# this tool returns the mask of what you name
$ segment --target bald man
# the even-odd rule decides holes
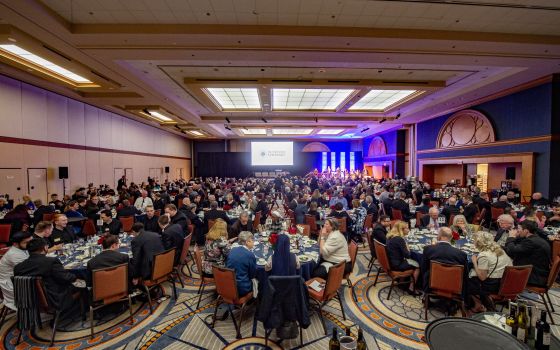
[[[501,209],[505,209],[506,207],[510,207],[511,205],[508,201],[508,199],[506,195],[503,195],[499,197],[498,201],[492,204],[492,207]]]
[[[424,277],[423,284],[424,290],[428,292],[429,286],[429,278],[431,262],[434,261],[442,263],[464,266],[464,275],[463,286],[466,286],[466,280],[468,271],[467,264],[467,254],[451,245],[452,231],[449,227],[441,227],[438,231],[437,241],[435,244],[424,247],[423,254],[423,259],[421,269]]]

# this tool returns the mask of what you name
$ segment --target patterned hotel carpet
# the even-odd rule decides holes
[[[213,288],[210,284],[200,307],[196,310],[198,279],[188,279],[185,287],[177,286],[179,295],[177,301],[171,298],[163,302],[155,308],[154,315],[150,315],[147,305],[139,303],[134,306],[134,325],[130,326],[126,310],[110,321],[99,321],[94,339],[89,339],[89,322],[78,320],[58,331],[53,349],[80,349],[89,348],[126,350],[141,349],[264,349],[264,331],[260,322],[256,322],[253,317],[255,306],[250,307],[242,324],[243,339],[237,341],[231,318],[217,322],[214,330],[206,323],[205,318],[213,312]],[[377,286],[373,286],[375,268],[370,278],[366,277],[369,249],[361,247],[352,280],[356,283],[357,302],[353,302],[349,289],[345,287],[341,287],[347,320],[343,320],[337,302],[332,302],[327,308],[327,327],[330,331],[334,325],[342,331],[349,326],[358,325],[364,330],[369,349],[428,349],[421,339],[427,322],[423,321],[423,306],[420,299],[409,296],[397,288],[392,292],[391,299],[387,301],[388,285],[387,279],[382,275]],[[329,337],[324,335],[321,323],[317,315],[312,313],[312,325],[303,332],[303,346],[299,344],[299,339],[278,341],[273,331],[269,344],[270,349],[327,349]],[[43,328],[32,334],[24,333],[22,342],[16,347],[15,342],[18,333],[13,326],[13,316],[11,316],[1,330],[2,337],[1,342],[6,349],[32,349],[47,348],[50,330],[47,321]],[[441,312],[434,310],[428,314],[429,321],[444,316]],[[552,294],[553,303],[558,304],[560,300],[560,293],[557,291]],[[170,285],[167,285],[167,293],[171,294]],[[558,329],[554,326],[553,332],[558,335]],[[352,333],[357,330],[353,326]]]

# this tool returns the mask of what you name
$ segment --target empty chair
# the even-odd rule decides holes
[[[84,236],[92,236],[96,234],[97,232],[96,226],[94,221],[93,219],[89,219],[85,221],[82,232]]]
[[[525,265],[521,266],[507,266],[504,271],[502,278],[501,278],[499,291],[495,294],[489,295],[490,300],[494,303],[498,303],[512,300],[516,300],[518,295],[522,293],[525,289],[532,270],[532,265]]]
[[[120,217],[119,220],[121,222],[122,226],[123,232],[130,232],[134,223],[134,217],[130,216],[126,217]]]
[[[302,235],[305,236],[309,237],[310,233],[310,226],[308,225],[302,224],[298,224],[296,225],[299,231],[300,228],[302,231]]]
[[[397,209],[393,208],[392,209],[392,219],[395,220],[403,220],[403,216],[401,211]]]
[[[310,226],[310,234],[317,235],[318,233],[318,228],[316,218],[314,215],[305,214],[305,224]]]
[[[7,246],[9,246],[10,237],[11,229],[11,224],[0,224],[0,247]]]

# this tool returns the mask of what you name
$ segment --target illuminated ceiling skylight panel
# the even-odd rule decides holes
[[[204,136],[204,134],[198,131],[194,130],[188,132],[196,136]]]
[[[0,45],[0,49],[1,49],[26,61],[30,62],[34,64],[64,77],[73,81],[77,83],[92,83],[91,81],[62,67],[55,64],[24,49],[23,49],[16,45],[9,44],[7,45]]]
[[[416,93],[416,90],[371,90],[371,91],[349,108],[349,110],[382,110],[402,100],[415,93]]]
[[[282,109],[313,110],[334,110],[355,90],[349,89],[273,89],[273,109],[277,110]]]
[[[207,88],[206,90],[214,99],[222,109],[261,109],[260,99],[256,88]]]
[[[310,128],[298,129],[287,128],[285,129],[272,129],[272,133],[276,135],[307,135],[309,134],[314,130]]]
[[[322,135],[337,135],[341,133],[345,129],[323,129],[319,131],[318,130],[317,134]]]
[[[240,129],[241,132],[246,135],[266,135],[266,129]]]

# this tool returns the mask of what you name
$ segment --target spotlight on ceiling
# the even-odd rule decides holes
[[[361,133],[363,133],[369,130],[371,128],[367,127],[363,129],[362,128]]]
[[[268,122],[265,118],[261,118],[261,119],[264,123],[268,123]]]
[[[388,119],[384,118],[383,119],[379,121],[379,124],[383,123]]]
[[[229,124],[224,124],[225,129],[230,130],[228,131],[232,131],[232,129],[227,125]]]
[[[227,117],[224,119],[228,122],[226,123],[231,123],[230,119]]]
[[[399,112],[395,118],[395,120],[399,119],[401,117],[401,113]]]

